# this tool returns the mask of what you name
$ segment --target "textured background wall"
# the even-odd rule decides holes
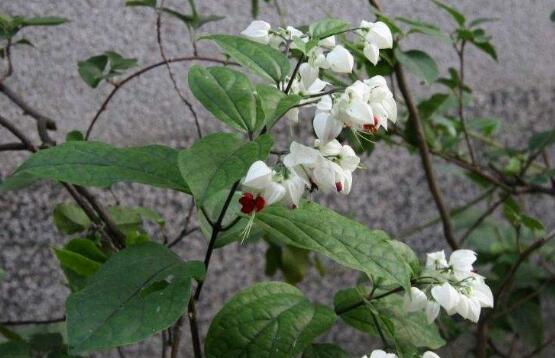
[[[36,45],[35,49],[26,48],[14,50],[15,74],[6,82],[36,107],[58,121],[59,130],[54,134],[60,142],[66,132],[73,129],[84,129],[109,91],[107,84],[91,91],[79,78],[76,68],[77,61],[110,49],[138,59],[142,65],[159,61],[154,29],[155,21],[152,11],[125,8],[120,0],[1,0],[0,10],[15,15],[59,15],[71,19],[70,23],[56,28],[24,30]],[[500,20],[485,27],[493,36],[500,60],[498,65],[473,49],[469,49],[467,79],[478,97],[471,109],[473,113],[502,118],[506,141],[516,144],[533,132],[553,127],[555,90],[553,59],[555,52],[555,27],[548,18],[555,6],[551,0],[461,0],[452,2],[471,17],[496,17]],[[63,315],[63,303],[68,292],[64,285],[64,279],[49,248],[63,243],[64,239],[54,228],[50,216],[55,203],[69,199],[59,186],[42,184],[24,192],[0,196],[0,265],[7,273],[7,278],[0,286],[0,319],[44,319]],[[337,208],[376,228],[382,228],[393,234],[434,217],[434,208],[417,158],[402,150],[379,146],[371,157],[363,160],[367,170],[355,175],[354,195],[346,199],[321,198]],[[188,147],[195,138],[192,118],[177,97],[164,69],[160,68],[141,77],[120,91],[100,120],[92,136],[119,145],[154,143]],[[202,327],[206,331],[209,320],[226,299],[239,290],[263,279],[263,246],[232,246],[216,252],[199,308]],[[299,25],[330,15],[353,21],[372,18],[365,0],[316,0],[298,1],[281,1],[287,24]],[[114,191],[124,204],[159,208],[169,223],[168,235],[176,236],[185,215],[187,199],[175,193],[136,185],[117,185]],[[203,27],[204,32],[240,32],[251,20],[248,0],[197,0],[199,10],[206,13],[226,15],[226,20]],[[309,296],[320,302],[329,303],[336,289],[352,285],[357,276],[331,264],[330,272],[323,279],[312,271],[301,287]],[[450,28],[451,20],[427,1],[392,0],[383,2],[387,14],[413,17],[438,23],[445,29]],[[162,29],[168,56],[191,53],[184,28],[173,19],[166,18]],[[456,63],[452,49],[423,37],[414,37],[405,47],[426,48],[444,69]],[[454,189],[448,194],[450,206],[456,206],[477,193],[454,176],[441,171],[441,187]],[[367,338],[348,329],[334,329],[328,337],[360,354],[369,350]],[[408,242],[420,251],[442,247],[440,227],[434,227],[412,237]],[[0,112],[23,128],[34,132],[34,123],[0,95]],[[190,237],[176,249],[185,258],[200,258],[206,248],[203,237]],[[26,154],[0,153],[0,176],[6,176]],[[533,207],[553,227],[553,200],[544,200]],[[205,132],[218,129],[218,124],[197,104]],[[278,24],[278,19],[270,6],[262,6],[260,18]],[[186,66],[174,65],[180,87],[186,88]],[[155,352],[149,342],[134,350],[136,356],[150,356]],[[168,0],[166,4],[184,9],[185,0]],[[215,47],[202,43],[203,53],[215,54]],[[0,143],[13,140],[5,131],[0,131]],[[413,83],[422,96],[432,90]],[[100,193],[109,202],[114,200],[109,194]],[[183,341],[188,345],[190,341],[187,335]]]

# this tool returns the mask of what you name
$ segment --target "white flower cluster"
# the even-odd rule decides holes
[[[411,287],[410,295],[405,295],[405,309],[410,312],[425,310],[428,322],[433,322],[437,317],[442,306],[449,316],[457,313],[462,317],[473,322],[478,322],[482,307],[493,307],[494,301],[491,289],[486,285],[484,277],[473,272],[473,264],[476,259],[476,253],[470,250],[463,249],[452,252],[448,263],[443,250],[427,254],[426,268],[422,276],[427,274],[432,277],[443,279],[442,283],[429,286],[423,291],[416,287]]]
[[[264,162],[258,161],[251,166],[242,184],[245,193],[240,200],[243,212],[248,214],[260,211],[267,205],[279,202],[291,207],[297,207],[306,189],[348,194],[352,186],[352,174],[359,164],[360,160],[350,146],[342,144],[336,139],[345,127],[352,130],[376,133],[380,127],[387,129],[387,121],[396,122],[397,108],[393,96],[387,85],[385,78],[379,75],[363,81],[357,81],[341,92],[330,91],[322,93],[329,84],[318,77],[322,68],[338,73],[351,73],[354,65],[354,57],[344,46],[336,44],[335,35],[318,41],[318,45],[310,49],[294,78],[286,81],[291,81],[290,92],[303,96],[318,97],[321,93],[321,98],[317,104],[313,124],[317,138],[312,147],[295,142],[291,143],[289,153],[283,157],[283,165],[276,169],[269,168]],[[279,48],[284,47],[284,43],[292,49],[297,48],[298,41],[306,43],[310,40],[310,36],[290,26],[273,30],[267,22],[257,20],[251,23],[241,34],[252,40]],[[372,23],[363,21],[355,33],[365,41],[364,52],[372,55],[368,59],[374,64],[378,61],[379,49],[392,48],[392,36],[388,27],[382,22]],[[293,108],[287,115],[294,122],[298,122],[298,108]],[[300,103],[305,104],[309,99],[305,98]]]
[[[398,356],[394,353],[388,353],[382,350],[378,349],[371,352],[370,358],[398,358]],[[440,358],[440,356],[435,353],[431,351],[426,351],[422,356],[421,358]],[[361,358],[369,358],[367,357],[369,356],[365,355]]]

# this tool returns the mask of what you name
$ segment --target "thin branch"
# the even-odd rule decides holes
[[[159,49],[160,55],[164,61],[168,74],[176,93],[181,100],[186,106],[193,116],[194,118],[198,138],[202,138],[202,131],[197,113],[194,109],[192,103],[183,95],[178,86],[175,76],[173,72],[166,56],[161,33],[162,23],[162,12],[159,8],[157,11],[156,27],[157,41]],[[196,46],[194,46],[194,56],[197,56]],[[164,5],[164,0],[162,0],[160,4],[161,9]]]
[[[31,141],[27,136],[4,117],[0,114],[0,126],[4,127],[5,128],[21,141],[22,144],[29,150],[33,152],[36,152],[36,148]]]
[[[0,92],[4,94],[10,101],[17,105],[23,111],[24,115],[27,115],[36,120],[39,121],[45,122],[46,129],[51,130],[57,130],[56,122],[50,118],[40,113],[31,106],[18,95],[8,86],[0,82]]]
[[[10,143],[0,144],[0,152],[5,151],[19,151],[28,150],[28,147],[23,143],[17,142],[13,142],[15,143]]]
[[[446,241],[453,250],[458,249],[458,245],[455,239],[448,209],[444,202],[443,197],[435,178],[427,142],[424,133],[418,111],[415,105],[406,80],[404,72],[401,66],[398,63],[395,67],[395,72],[400,90],[404,98],[409,114],[409,120],[411,120],[415,128],[418,146],[422,163],[429,188],[438,210],[442,221],[444,234]]]
[[[184,238],[193,233],[201,229],[199,227],[195,227],[190,229],[184,230],[182,230],[178,236],[172,241],[167,245],[170,248],[174,247],[176,245],[181,242]]]
[[[555,335],[554,335],[547,339],[547,340],[534,350],[528,354],[523,357],[524,358],[531,358],[537,355],[543,351],[546,348],[552,344],[555,343]]]
[[[102,113],[106,110],[109,103],[118,91],[130,81],[149,71],[159,67],[168,64],[179,62],[196,61],[205,61],[218,63],[226,65],[233,64],[228,61],[208,57],[198,56],[188,56],[182,57],[173,58],[149,65],[133,73],[118,83],[112,90],[102,104],[100,108],[96,113],[88,127],[85,137],[88,141],[90,137],[93,127]]]
[[[65,315],[64,317],[54,318],[43,320],[30,320],[10,321],[6,321],[0,322],[0,325],[5,326],[10,326],[31,325],[41,325],[57,323],[62,322],[66,320]]]
[[[459,118],[464,136],[468,149],[471,161],[475,166],[476,162],[474,151],[466,126],[466,122],[464,114],[464,74],[465,76],[464,67],[464,54],[465,42],[463,39],[460,49],[458,49],[455,44],[455,49],[458,55],[459,59],[459,82],[458,86],[459,96],[458,95],[459,104],[458,108]]]
[[[492,214],[497,208],[509,198],[510,194],[506,193],[501,196],[502,197],[484,211],[482,214],[473,224],[462,236],[459,241],[459,244],[462,245],[472,232],[480,226],[486,218]]]
[[[195,358],[199,358],[202,357],[201,340],[199,334],[198,321],[197,323],[196,312],[195,301],[192,297],[189,301],[188,311],[188,315],[193,345],[193,350]]]
[[[181,339],[181,329],[183,321],[183,316],[179,318],[179,319],[175,324],[173,328],[173,336],[171,348],[171,352],[170,357],[172,358],[176,358],[178,357],[179,347]],[[202,356],[196,356],[195,354],[195,358],[198,358]],[[191,297],[190,302],[192,299]]]
[[[304,58],[304,55],[302,55],[299,59],[294,69],[287,85],[284,91],[285,94],[288,94],[291,88],[293,82],[299,70],[301,64]]]

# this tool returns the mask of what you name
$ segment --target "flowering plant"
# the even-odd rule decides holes
[[[304,26],[276,27],[262,20],[254,20],[239,34],[196,35],[203,24],[222,18],[200,14],[190,0],[191,15],[166,7],[163,0],[129,0],[127,6],[152,8],[157,17],[157,41],[162,61],[124,75],[139,62],[109,50],[78,63],[79,74],[90,87],[112,86],[110,93],[84,132],[71,131],[61,145],[50,137],[56,123],[34,109],[9,88],[8,80],[13,71],[11,51],[30,40],[18,37],[26,26],[62,25],[65,19],[0,16],[0,40],[6,41],[1,53],[8,67],[0,82],[0,92],[37,121],[40,146],[0,114],[0,125],[15,136],[19,142],[0,145],[0,150],[25,150],[33,153],[0,184],[0,193],[23,188],[44,179],[60,183],[76,202],[57,205],[53,221],[60,232],[72,236],[65,246],[53,249],[71,290],[62,319],[67,342],[57,333],[27,336],[15,329],[26,322],[1,322],[0,332],[8,341],[0,344],[0,357],[46,353],[50,356],[80,355],[130,345],[159,334],[162,338],[162,356],[183,354],[181,335],[183,321],[189,321],[193,357],[349,357],[339,345],[317,341],[338,322],[380,339],[377,349],[368,348],[370,358],[414,357],[435,358],[438,350],[475,327],[475,356],[484,357],[499,353],[498,344],[512,334],[522,335],[516,320],[526,312],[537,312],[542,289],[553,283],[552,277],[532,263],[550,262],[549,242],[555,234],[545,234],[543,225],[518,203],[518,197],[532,193],[555,196],[554,172],[537,160],[555,140],[554,131],[533,135],[526,150],[494,152],[487,146],[475,148],[476,137],[493,143],[492,123],[468,125],[463,108],[471,92],[464,81],[464,47],[471,44],[496,60],[496,51],[480,25],[488,19],[469,20],[455,8],[433,0],[454,19],[457,28],[446,34],[434,25],[411,19],[386,17],[375,0],[371,2],[377,18],[354,24],[330,17]],[[344,200],[357,192],[357,171],[363,169],[361,158],[379,144],[404,146],[419,154],[439,218],[444,237],[451,252],[448,260],[443,250],[427,254],[424,266],[410,247],[381,230],[371,229],[316,202],[318,193],[338,194]],[[91,140],[93,129],[112,98],[128,82],[157,67],[165,67],[177,94],[192,115],[198,140],[189,148],[180,150],[162,145],[122,148]],[[231,244],[248,245],[260,241],[267,246],[267,274],[281,271],[286,282],[261,282],[234,295],[214,316],[204,337],[197,321],[204,286],[210,283],[210,267],[214,251]],[[102,204],[87,187],[106,188],[121,182],[133,182],[170,190],[193,199],[184,228],[174,241],[167,238],[164,219],[154,209]],[[358,286],[335,291],[333,306],[311,302],[296,286],[308,265],[322,266],[321,256],[360,273]],[[460,168],[486,192],[463,208],[448,210],[435,176],[433,156],[438,156]],[[403,51],[402,39],[414,34],[430,35],[452,44],[460,59],[460,69],[449,69],[450,78],[440,78],[436,63],[422,50]],[[194,55],[170,59],[165,54],[160,28],[163,15],[180,19],[191,33]],[[185,261],[171,249],[197,229],[208,239],[204,261]],[[443,85],[446,91],[415,103],[405,70],[427,83]],[[181,92],[171,63],[193,61],[210,63],[214,66],[190,65],[186,79],[195,102]],[[226,130],[205,135],[193,105],[201,104]],[[467,219],[468,225],[452,224],[485,199],[491,203],[484,214]],[[215,58],[199,55],[198,42],[216,44],[223,54]],[[486,219],[501,205],[504,209],[503,224],[495,225]],[[145,220],[160,226],[160,241],[145,229]],[[523,266],[533,275],[529,283],[517,282]],[[525,347],[540,353],[544,338]],[[279,129],[291,133],[284,142],[275,135]],[[199,228],[188,227],[195,218]],[[493,162],[507,164],[498,169]]]

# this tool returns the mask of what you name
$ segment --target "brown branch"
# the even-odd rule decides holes
[[[494,203],[482,213],[482,214],[473,224],[462,236],[459,241],[459,244],[462,245],[466,239],[470,236],[470,234],[482,224],[485,219],[489,216],[503,203],[509,198],[510,194],[506,193],[501,196],[501,198]]]
[[[196,313],[195,300],[191,297],[188,307],[188,316],[192,338],[194,357],[198,358],[202,357],[201,340],[199,334],[198,321],[197,323]]]
[[[6,46],[4,49],[4,56],[6,60],[7,68],[5,72],[0,79],[0,84],[2,84],[6,79],[12,75],[13,71],[13,65],[11,57],[11,53],[12,39],[8,38]]]
[[[0,126],[4,127],[5,128],[21,141],[21,142],[29,151],[36,152],[36,148],[28,137],[10,122],[4,117],[0,114]]]
[[[10,326],[31,325],[40,325],[57,323],[62,322],[66,320],[65,316],[63,317],[55,318],[43,320],[30,320],[10,321],[6,321],[0,322],[0,325],[5,326]]]
[[[404,72],[400,64],[395,64],[395,72],[398,84],[406,104],[409,115],[409,119],[413,124],[415,129],[420,156],[429,188],[438,210],[442,221],[445,238],[450,247],[454,250],[459,248],[454,236],[452,225],[450,219],[449,212],[444,202],[442,195],[435,178],[427,142],[424,133],[418,111],[414,102],[407,83]]]
[[[192,104],[182,93],[179,88],[174,74],[168,61],[168,59],[165,53],[161,32],[162,24],[162,12],[159,8],[157,11],[156,27],[157,41],[159,49],[160,54],[165,63],[168,74],[176,93],[181,100],[186,106],[193,116],[194,118],[198,138],[202,138],[202,131],[197,113],[194,109]],[[194,47],[194,56],[197,56],[196,45]],[[162,0],[160,4],[161,9],[164,5],[164,0]],[[194,44],[194,41],[191,42]]]
[[[16,142],[12,143],[8,143],[0,144],[0,152],[5,151],[19,151],[28,150],[28,147],[24,144],[19,142]]]
[[[474,151],[466,126],[466,122],[464,114],[464,57],[464,53],[465,41],[463,40],[459,49],[454,45],[459,58],[459,75],[458,92],[459,90],[458,107],[459,119],[461,123],[461,126],[468,149],[471,161],[475,166],[476,162]]]
[[[0,92],[4,94],[8,99],[19,107],[23,111],[24,115],[27,115],[35,119],[35,120],[45,122],[46,129],[51,130],[57,130],[56,122],[50,118],[40,113],[31,106],[18,95],[9,87],[2,83],[0,83]]]
[[[191,61],[205,61],[218,63],[227,65],[234,64],[227,61],[208,57],[198,56],[189,56],[185,57],[181,57],[173,58],[149,65],[133,73],[116,84],[105,100],[103,102],[100,108],[96,113],[88,127],[85,137],[88,140],[95,124],[100,116],[106,109],[109,103],[118,91],[130,81],[149,71],[164,65],[173,63]]]

